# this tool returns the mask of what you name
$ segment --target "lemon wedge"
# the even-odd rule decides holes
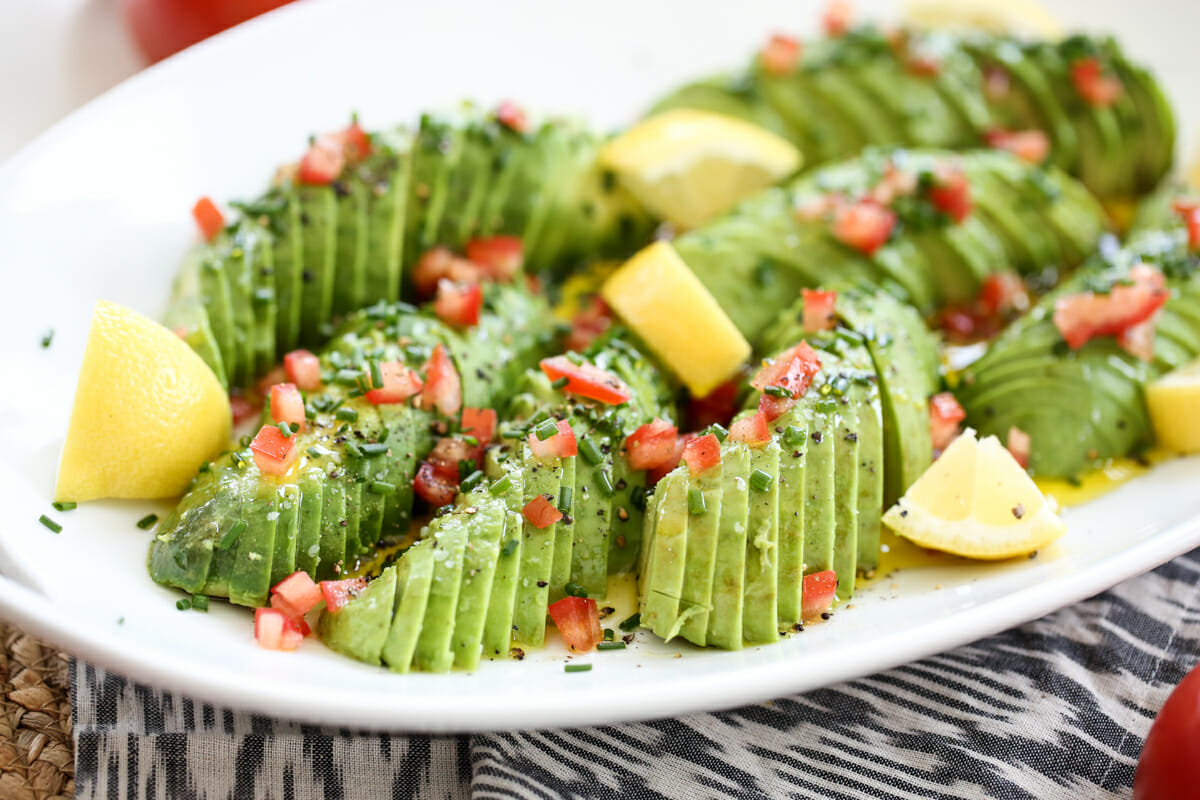
[[[801,154],[791,143],[759,127],[725,115],[689,109],[678,109],[661,113],[638,124],[610,142],[601,153],[602,164],[614,171],[622,183],[652,213],[682,228],[694,228],[743,199],[771,185],[796,171],[802,162]]]
[[[201,464],[229,445],[231,415],[227,394],[206,363],[169,329],[125,307],[102,301],[95,305],[76,391],[73,409],[57,477],[56,500],[77,502],[103,498],[153,499],[181,495]]]
[[[959,30],[982,30],[994,33],[1013,33],[1047,39],[1060,39],[1063,34],[1063,27],[1047,9],[1033,0],[1005,0],[1001,3],[994,0],[910,0],[906,3],[904,19],[919,27]]]
[[[1065,532],[1065,526],[1057,515],[1053,501],[1047,500],[1029,476],[994,435],[978,441],[973,430],[968,429],[955,440],[883,517],[883,522],[894,531],[918,545],[972,559],[999,560],[1029,554],[1057,539]]]
[[[604,299],[695,396],[704,396],[734,374],[751,353],[751,347],[711,294],[668,243],[659,241],[645,248],[614,272],[604,283],[601,292]]]
[[[1147,385],[1144,393],[1151,421],[1160,447],[1173,452],[1184,454],[1200,453],[1200,359],[1185,365]]]

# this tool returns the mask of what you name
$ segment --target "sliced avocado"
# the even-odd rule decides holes
[[[380,539],[386,504],[393,502],[395,494],[387,495],[371,490],[371,485],[378,481],[387,483],[400,491],[389,479],[387,468],[389,457],[387,453],[365,453],[361,456],[348,459],[347,469],[352,470],[362,482],[359,500],[359,519],[357,529],[358,539],[364,550],[377,544]],[[358,418],[353,429],[364,432],[364,437],[377,441],[384,428],[379,411],[388,407],[364,404],[357,407]],[[403,446],[403,431],[388,435],[386,443],[390,447]]]
[[[226,489],[220,475],[210,475],[198,481],[195,487],[187,493],[159,526],[160,531],[170,531],[170,540],[164,539],[164,533],[157,534],[151,546],[148,565],[151,576],[157,583],[178,587],[189,593],[200,593],[206,584],[215,547],[219,544],[224,518],[224,504],[216,500]]]
[[[265,481],[257,485],[255,495],[242,511],[247,527],[237,541],[235,559],[229,579],[229,600],[238,605],[256,607],[265,605],[272,585],[270,580],[276,533],[280,511],[276,487]]]
[[[349,463],[344,467],[347,471],[344,482],[345,509],[344,516],[345,554],[341,572],[345,574],[354,571],[358,557],[366,551],[359,534],[359,524],[362,517],[362,497],[368,488],[357,474],[351,476],[350,471],[355,467]]]
[[[858,482],[860,473],[859,436],[860,426],[858,405],[849,398],[844,397],[836,401],[835,422],[833,429],[835,461],[834,502],[835,526],[832,567],[838,575],[838,597],[845,600],[853,594],[857,567],[858,541],[857,543],[859,498]]]
[[[528,216],[528,206],[532,199],[528,194],[514,194],[514,188],[519,187],[518,192],[526,188],[524,173],[537,158],[535,150],[527,136],[502,126],[498,130],[490,167],[492,174],[487,195],[480,209],[479,236],[488,237],[511,231],[523,232]]]
[[[338,468],[337,477],[327,476],[324,485],[320,528],[318,576],[323,580],[340,578],[346,565],[346,528],[348,524],[346,513],[347,509],[346,480],[343,468]]]
[[[859,427],[857,433],[859,474],[858,493],[857,570],[870,574],[879,564],[884,485],[883,426],[882,407],[878,382],[871,359],[865,350],[846,354],[859,373],[850,388],[850,400],[858,405]]]
[[[743,647],[743,614],[748,531],[750,458],[749,448],[739,444],[727,444],[722,451],[722,501],[711,594],[706,641],[708,645],[736,651]]]
[[[657,103],[649,113],[656,114],[675,108],[690,108],[710,111],[750,122],[778,134],[791,141],[807,141],[802,131],[808,128],[801,116],[800,120],[799,129],[789,121],[782,117],[774,103],[768,103],[764,86],[758,75],[739,73],[722,75],[680,87]]]
[[[536,268],[547,261],[547,220],[551,217],[554,205],[562,193],[565,183],[571,176],[566,175],[557,168],[566,160],[571,132],[565,124],[551,121],[543,124],[536,134],[536,152],[532,153],[535,157],[525,161],[520,184],[513,187],[513,194],[523,191],[531,192],[528,220],[519,235],[523,242],[526,264]],[[512,221],[506,223],[506,228],[511,231],[513,227]]]
[[[837,513],[834,496],[836,485],[836,436],[835,413],[817,409],[815,400],[807,400],[808,395],[799,405],[807,416],[809,434],[805,473],[804,536],[803,550],[805,575],[832,568]]]
[[[336,252],[334,261],[337,271],[333,282],[331,314],[335,317],[340,317],[367,304],[367,266],[371,256],[368,250],[369,223],[368,219],[369,195],[373,188],[362,180],[342,180],[334,181],[331,187],[336,198]]]
[[[236,373],[231,379],[236,386],[249,386],[255,379],[256,352],[253,339],[255,328],[252,281],[244,250],[235,237],[225,238],[215,255],[222,261],[228,286],[232,315],[234,357],[232,361],[236,367]]]
[[[1063,263],[1063,255],[1052,232],[1037,208],[1025,205],[1009,184],[998,179],[992,169],[973,169],[968,174],[974,214],[979,215],[981,222],[989,227],[1005,248],[1006,257],[1000,265],[1002,269],[1009,264],[1025,265],[1029,268],[1040,269],[1048,265]]]
[[[398,568],[394,566],[386,569],[357,596],[335,613],[325,609],[321,614],[318,625],[318,633],[323,642],[331,649],[363,662],[378,665],[393,622],[397,590]]]
[[[597,447],[600,457],[599,463],[593,465],[582,455],[575,458],[575,478],[569,508],[558,507],[573,520],[574,536],[571,549],[570,580],[580,586],[590,597],[603,598],[607,589],[607,577],[609,573],[610,533],[617,523],[615,500],[606,491],[606,486],[614,486],[619,479],[614,470],[614,460],[611,446],[606,454]],[[580,441],[607,442],[607,436],[596,426],[589,426],[579,436]]]
[[[524,536],[524,519],[520,512],[523,507],[524,487],[524,474],[517,464],[512,463],[509,456],[492,451],[488,457],[486,473],[494,483],[508,476],[508,491],[499,491],[498,497],[505,505],[504,525],[482,639],[484,655],[490,658],[500,658],[508,655],[512,643],[514,606],[518,591]]]
[[[271,217],[274,249],[272,261],[274,266],[276,313],[276,344],[279,352],[287,352],[297,348],[300,337],[301,312],[303,289],[302,274],[305,268],[304,245],[301,205],[296,191],[286,191],[278,198],[283,205],[280,211]]]
[[[689,515],[683,579],[679,596],[679,618],[672,626],[680,637],[702,647],[706,644],[712,602],[713,580],[720,529],[724,470],[720,464],[690,479],[689,491],[698,490],[703,497],[705,509],[703,515]]]
[[[451,178],[446,213],[441,220],[438,241],[449,246],[457,251],[461,251],[468,239],[478,231],[480,209],[490,186],[492,174],[491,163],[494,156],[494,137],[487,124],[476,120],[472,120],[464,124],[462,151],[457,168]]]
[[[643,544],[643,567],[639,572],[640,620],[642,625],[667,640],[678,634],[680,625],[686,620],[685,613],[689,610],[680,608],[680,597],[685,575],[688,532],[690,523],[689,494],[691,487],[687,467],[680,467],[661,479],[655,489],[654,496],[648,508],[648,524],[652,526],[653,534],[645,538]]]
[[[216,248],[201,250],[197,255],[198,261],[195,266],[202,305],[207,311],[214,339],[221,354],[224,371],[229,381],[235,382],[242,373],[238,358],[231,292],[226,263]],[[185,270],[193,267],[185,265]]]
[[[502,502],[492,498],[485,489],[464,498],[471,532],[464,561],[462,583],[453,628],[452,648],[454,667],[470,670],[477,668],[483,649],[483,638],[505,527],[507,508]],[[470,513],[471,508],[477,509],[474,514]]]
[[[960,147],[975,142],[975,130],[962,126],[960,117],[949,105],[930,79],[918,76],[897,67],[895,60],[875,58],[849,67],[848,72],[867,95],[879,106],[886,109],[903,131],[902,141],[905,145],[916,147]]]
[[[1116,55],[1111,61],[1137,108],[1137,112],[1145,127],[1142,157],[1139,162],[1138,189],[1148,189],[1157,184],[1168,171],[1173,161],[1176,132],[1174,113],[1157,80],[1144,69],[1131,63],[1122,56]]]
[[[802,583],[804,571],[805,501],[805,468],[809,443],[808,416],[803,410],[793,409],[777,420],[774,426],[782,430],[779,439],[781,446],[778,497],[779,516],[778,533],[777,621],[779,627],[788,628],[802,622]]]
[[[332,188],[325,186],[302,186],[297,189],[303,245],[304,260],[301,275],[301,303],[299,340],[302,345],[322,341],[328,337],[320,335],[320,329],[331,320],[333,288],[338,279],[337,251],[338,213],[337,198]]]
[[[238,225],[235,242],[243,251],[246,270],[251,280],[251,297],[254,325],[252,337],[254,360],[251,372],[253,378],[264,375],[277,364],[276,335],[276,303],[272,238],[268,229],[249,219],[243,219]]]
[[[631,469],[626,458],[620,457],[613,460],[613,480],[616,491],[607,515],[608,520],[607,533],[608,547],[607,568],[608,574],[618,574],[631,571],[635,566],[640,552],[644,529],[644,517],[647,501],[646,472]]]
[[[838,69],[804,70],[805,76],[817,92],[823,96],[827,103],[841,109],[865,139],[865,144],[883,146],[904,144],[904,138],[899,119],[893,116],[888,109],[880,106],[862,88],[847,71]]]
[[[200,299],[194,297],[186,299],[173,299],[169,309],[164,319],[164,323],[168,328],[184,331],[183,339],[212,370],[220,383],[226,387],[230,385],[220,350],[210,325],[208,315]]]
[[[242,536],[247,534],[254,535],[244,517],[244,509],[252,502],[257,492],[257,487],[251,482],[246,480],[240,470],[222,469],[219,481],[222,485],[218,494],[214,497],[215,513],[210,523],[212,527],[212,556],[202,593],[214,597],[229,597],[231,588],[230,581],[237,558]]]
[[[428,600],[414,656],[414,666],[423,671],[446,672],[455,660],[452,648],[456,610],[461,590],[466,548],[470,533],[468,524],[459,514],[446,514],[433,520],[430,524],[427,536],[432,539],[434,568]]]
[[[278,514],[269,582],[272,587],[296,571],[296,554],[301,496],[300,487],[294,483],[285,483],[276,487],[277,509]]]
[[[745,563],[743,621],[743,639],[753,644],[774,642],[778,639],[777,609],[778,594],[779,544],[779,479],[780,447],[773,439],[769,444],[751,449]],[[760,480],[765,488],[756,485]]]
[[[826,93],[813,84],[810,74],[803,68],[786,76],[774,77],[762,72],[756,73],[757,86],[763,97],[792,130],[800,132],[801,137],[792,136],[792,140],[802,144],[806,159],[817,161],[827,161],[860,149],[868,143],[867,135],[854,119],[837,103],[831,101]]]
[[[310,466],[301,472],[298,481],[301,497],[297,531],[296,552],[296,567],[316,578],[320,564],[320,546],[326,476],[322,466]]]
[[[546,610],[548,602],[558,524],[553,524],[541,529],[525,521],[521,551],[521,567],[513,620],[515,641],[536,647],[541,645],[544,640]],[[563,467],[558,459],[541,460],[533,456],[527,445],[522,447],[525,481],[522,508],[540,494],[552,503],[557,503],[562,485]]]
[[[394,302],[400,295],[403,265],[414,263],[409,251],[407,237],[415,228],[409,223],[417,216],[420,206],[413,190],[415,149],[412,136],[403,129],[376,135],[373,140],[375,151],[358,169],[361,179],[368,187],[366,215],[367,227],[367,256],[365,280],[356,292],[356,308],[378,299]]]
[[[412,668],[418,642],[422,631],[434,576],[435,562],[435,548],[433,539],[427,539],[417,543],[403,554],[398,568],[396,603],[390,627],[381,652],[381,657],[391,670],[404,673]]]
[[[404,264],[414,264],[424,252],[440,244],[438,239],[443,217],[454,210],[448,208],[451,181],[461,159],[464,137],[463,130],[451,120],[424,114],[421,119],[413,150],[412,174],[410,181],[406,227]]]
[[[565,587],[571,579],[573,542],[575,537],[575,517],[569,513],[564,513],[563,518],[555,524],[555,539],[553,547],[553,556],[550,576],[549,601],[553,602],[565,596]],[[577,457],[561,458],[561,474],[559,490],[550,501],[556,507],[561,506],[563,487],[574,487],[576,482],[575,477]]]

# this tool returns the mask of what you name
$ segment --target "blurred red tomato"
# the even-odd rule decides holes
[[[251,18],[286,4],[292,0],[120,0],[126,22],[143,55],[152,62],[156,62],[195,43]]]
[[[1152,726],[1143,747],[1135,777],[1133,795],[1133,800],[1195,800],[1200,797],[1200,666],[1190,672],[1170,694]]]

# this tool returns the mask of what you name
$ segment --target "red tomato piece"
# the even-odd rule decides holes
[[[346,164],[345,150],[337,137],[327,135],[316,139],[302,158],[299,165],[298,178],[301,183],[312,185],[329,185],[340,176]]]
[[[703,429],[714,423],[728,426],[738,409],[739,386],[736,381],[731,380],[719,386],[706,396],[690,398],[687,417],[689,425],[695,429]]]
[[[482,445],[492,441],[498,424],[498,416],[496,411],[492,409],[479,409],[467,407],[463,409],[460,426],[463,433],[474,436]]]
[[[1101,107],[1112,105],[1122,93],[1123,87],[1119,79],[1114,76],[1105,74],[1100,61],[1093,56],[1076,60],[1071,67],[1071,78],[1079,95],[1090,105]]]
[[[754,447],[763,445],[771,441],[771,435],[766,414],[761,410],[753,415],[734,421],[730,429],[730,439]]]
[[[522,511],[523,517],[538,529],[543,529],[560,521],[564,516],[560,510],[554,505],[552,496],[546,495],[538,495],[525,505]]]
[[[838,583],[836,572],[832,569],[804,576],[802,584],[802,618],[804,622],[810,622],[820,618],[832,609]]]
[[[289,381],[304,391],[313,391],[320,388],[322,384],[319,358],[311,352],[307,350],[300,349],[289,352],[284,356],[283,365]]]
[[[576,652],[589,652],[603,639],[597,604],[594,599],[569,596],[549,605],[548,612],[557,629],[570,649]]]
[[[844,35],[850,28],[854,14],[853,4],[848,0],[830,0],[825,7],[821,18],[822,26],[826,34],[831,37],[838,37]]]
[[[943,451],[958,436],[960,423],[965,419],[966,413],[952,393],[944,392],[932,396],[929,401],[930,431],[934,451]]]
[[[292,623],[302,635],[306,637],[311,634],[311,629],[306,620],[304,614],[294,607],[285,599],[279,595],[273,595],[270,596],[269,606],[283,613]],[[318,602],[320,599],[320,593],[318,587]]]
[[[326,610],[332,613],[337,613],[348,603],[357,597],[366,589],[368,582],[363,578],[348,578],[350,579],[321,581],[319,586],[326,605]]]
[[[221,211],[209,197],[203,196],[193,205],[192,214],[206,242],[212,242],[225,226],[225,218]]]
[[[934,207],[946,214],[957,223],[961,223],[971,212],[973,208],[969,182],[965,174],[957,168],[947,168],[938,171],[929,192],[930,200]]]
[[[1142,361],[1149,362],[1154,359],[1154,348],[1156,337],[1156,328],[1159,312],[1157,312],[1145,321],[1132,326],[1120,332],[1117,336],[1117,343],[1124,350]]]
[[[236,428],[259,413],[260,407],[256,405],[246,397],[239,393],[230,395],[230,403],[233,426]]]
[[[481,268],[485,277],[496,282],[510,282],[523,266],[523,244],[521,239],[515,236],[497,235],[484,238],[473,238],[466,244],[466,256],[469,261]]]
[[[631,397],[630,390],[618,377],[591,364],[576,364],[565,356],[556,356],[541,360],[540,367],[552,382],[566,377],[567,383],[562,391],[607,404],[618,405],[627,402]]]
[[[683,449],[682,458],[687,464],[691,475],[698,475],[719,464],[721,460],[720,442],[715,435],[710,433],[687,441]]]
[[[801,44],[796,38],[781,34],[772,34],[758,55],[764,71],[770,75],[783,76],[790,74],[798,64],[802,53]]]
[[[438,281],[434,310],[438,317],[449,324],[460,327],[469,327],[478,324],[483,304],[483,296],[481,286],[473,282],[466,283],[454,282],[444,278]]]
[[[1177,198],[1172,205],[1173,209],[1183,220],[1187,228],[1190,248],[1194,249],[1200,249],[1200,205],[1194,200],[1187,198]]]
[[[436,247],[424,253],[414,266],[412,278],[417,294],[422,297],[430,297],[434,295],[441,280],[445,279],[456,282],[469,283],[477,283],[483,278],[483,273],[479,265],[457,255],[445,247]]]
[[[1055,305],[1053,322],[1071,349],[1078,349],[1095,337],[1117,334],[1150,318],[1167,301],[1169,293],[1165,286],[1165,278],[1160,271],[1145,264],[1136,264],[1128,274],[1133,285],[1115,285],[1106,295],[1087,291],[1059,298]]]
[[[421,391],[419,403],[420,407],[426,410],[436,409],[444,415],[455,416],[462,407],[462,391],[460,377],[446,349],[442,344],[437,344],[434,349],[429,360],[425,363],[425,383]]]
[[[380,363],[380,370],[383,380],[382,386],[368,390],[364,396],[371,403],[377,405],[402,403],[420,393],[424,387],[424,383],[416,372],[399,361]]]
[[[458,493],[459,483],[457,474],[451,479],[444,475],[432,464],[424,461],[413,480],[414,490],[417,496],[434,508],[438,508],[452,503]]]
[[[802,289],[801,294],[804,302],[803,321],[804,332],[811,333],[835,328],[837,323],[835,307],[838,292],[832,291]]]
[[[652,486],[676,468],[680,463],[687,444],[698,437],[693,432],[676,438],[670,457],[659,466],[647,471],[647,483]]]
[[[881,206],[889,206],[897,197],[910,196],[916,192],[918,185],[918,178],[916,174],[909,170],[899,168],[890,162],[886,166],[883,176],[870,193],[870,199]]]
[[[675,455],[678,432],[676,427],[668,422],[656,417],[652,422],[644,424],[627,437],[625,441],[626,454],[630,467],[635,470],[650,470],[663,466],[674,459],[672,467],[679,462]]]
[[[613,317],[611,309],[599,295],[594,295],[590,300],[588,305],[573,317],[571,330],[565,342],[566,349],[570,351],[583,352],[601,335],[611,326]]]
[[[891,210],[880,205],[872,200],[860,200],[854,203],[843,206],[835,214],[832,225],[832,234],[840,241],[866,255],[872,255],[889,240],[896,223],[896,215]]]
[[[298,570],[282,580],[271,589],[272,599],[277,597],[289,607],[302,615],[313,609],[323,598],[320,588],[316,582],[303,570]]]
[[[979,303],[985,314],[995,317],[1001,317],[1016,311],[1021,311],[1029,307],[1029,297],[1027,288],[1021,276],[1014,272],[998,272],[990,275],[986,278],[980,290]]]
[[[984,138],[989,147],[1005,150],[1012,153],[1025,162],[1036,165],[1044,162],[1049,154],[1051,144],[1048,135],[1043,131],[1034,129],[1011,132],[996,128],[985,133]]]
[[[286,422],[296,426],[298,430],[303,430],[306,425],[306,415],[304,403],[301,393],[293,383],[280,383],[271,387],[270,394],[270,409],[272,418],[276,422]]]
[[[502,125],[518,133],[524,133],[528,131],[529,124],[528,115],[522,107],[511,101],[501,101],[495,112],[497,121]]]
[[[299,450],[296,446],[296,437],[285,437],[278,427],[271,425],[264,425],[250,444],[255,464],[263,474],[279,476],[287,473],[297,458]]]
[[[769,421],[776,419],[788,410],[798,398],[804,395],[821,366],[820,358],[807,342],[802,342],[793,348],[771,359],[766,360],[751,382],[752,387],[764,392],[759,407]],[[766,393],[767,388],[790,391],[790,396],[777,396]]]
[[[426,459],[426,463],[432,465],[439,475],[451,481],[457,485],[461,469],[460,464],[465,461],[475,461],[477,466],[485,448],[481,445],[474,446],[459,437],[444,437],[439,439],[433,450]]]
[[[255,639],[261,647],[271,650],[292,651],[298,648],[304,637],[302,633],[292,621],[280,610],[273,608],[258,608],[255,612]]]
[[[562,458],[576,455],[578,451],[578,443],[574,432],[569,422],[565,420],[557,420],[556,425],[559,432],[544,440],[538,440],[536,432],[531,431],[528,436],[528,442],[534,456],[538,458],[549,458],[553,457]]]
[[[940,59],[934,55],[929,53],[910,53],[904,62],[908,72],[919,77],[936,77],[940,72],[942,67]]]
[[[371,153],[372,145],[370,137],[355,118],[350,125],[339,134],[345,155],[350,161],[357,161],[363,159]]]
[[[1006,448],[1022,468],[1028,468],[1032,450],[1031,435],[1014,426],[1009,429],[1006,439]]]
[[[1200,768],[1200,667],[1192,669],[1172,691],[1158,713],[1144,742],[1134,778],[1132,800],[1200,800],[1200,783],[1197,779]]]

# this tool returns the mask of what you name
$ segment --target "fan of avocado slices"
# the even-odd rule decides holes
[[[762,125],[798,145],[810,166],[846,158],[869,146],[933,147],[963,149],[1001,143],[1005,132],[1042,131],[1048,138],[1052,163],[1082,180],[1097,196],[1107,199],[1135,197],[1155,187],[1172,165],[1175,134],[1174,114],[1155,78],[1142,67],[1130,62],[1112,39],[1075,35],[1057,42],[1029,41],[1003,36],[890,29],[864,24],[836,37],[807,41],[794,66],[785,69],[757,57],[741,71],[711,77],[679,88],[656,104],[653,111],[684,107],[715,111]]]

